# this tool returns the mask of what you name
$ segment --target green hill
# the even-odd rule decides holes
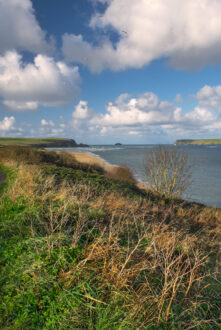
[[[37,147],[41,148],[54,147],[83,147],[88,145],[81,144],[77,144],[74,140],[70,139],[62,138],[0,138],[0,146],[15,145],[22,146]]]
[[[176,140],[175,144],[178,145],[215,145],[213,144],[217,145],[221,144],[221,139],[204,139],[194,140],[188,139],[185,139],[181,140]]]

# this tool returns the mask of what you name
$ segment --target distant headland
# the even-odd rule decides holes
[[[81,144],[77,144],[75,140],[71,139],[61,138],[0,138],[0,146],[4,146],[13,145],[23,146],[41,148],[56,148],[71,147],[69,148],[76,147],[89,147],[87,146],[89,145],[80,143]]]
[[[204,139],[194,140],[188,139],[185,139],[181,140],[176,140],[175,145],[221,145],[221,139]]]

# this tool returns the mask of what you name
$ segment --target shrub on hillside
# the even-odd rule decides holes
[[[145,162],[144,167],[148,186],[154,191],[167,198],[181,197],[184,191],[190,186],[192,181],[191,178],[192,177],[191,170],[193,166],[190,162],[187,153],[178,149],[167,147],[162,147],[160,146],[156,149],[151,151],[148,155]]]
[[[135,181],[131,170],[128,167],[124,166],[117,166],[113,168],[114,169],[105,176],[109,177],[107,178],[120,180],[122,181],[133,182]]]

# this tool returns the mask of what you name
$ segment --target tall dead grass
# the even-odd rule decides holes
[[[107,178],[113,179],[130,182],[135,182],[132,171],[127,167],[125,166],[113,166],[112,170],[107,173],[106,174]]]
[[[12,161],[13,163],[16,161],[18,166],[20,163],[27,164],[39,165],[46,164],[61,166],[74,169],[81,169],[86,171],[95,172],[102,174],[104,174],[104,169],[100,166],[95,164],[93,165],[84,164],[77,162],[73,154],[63,151],[55,152],[46,150],[27,147],[16,146],[9,146],[0,148],[0,158],[2,162],[8,162]]]
[[[156,327],[178,325],[182,328],[190,328],[193,322],[191,315],[198,319],[198,312],[211,278],[218,278],[214,270],[219,268],[218,260],[214,261],[216,266],[211,269],[211,260],[209,255],[219,252],[214,250],[219,245],[221,212],[214,209],[201,208],[196,209],[174,204],[157,204],[142,197],[138,200],[127,197],[118,192],[114,193],[88,186],[79,182],[72,184],[65,181],[58,185],[53,176],[44,176],[42,172],[37,166],[20,164],[17,168],[17,177],[13,185],[9,187],[8,194],[12,201],[28,198],[27,204],[38,206],[35,219],[31,219],[29,224],[31,236],[37,236],[40,230],[45,236],[47,243],[47,252],[50,256],[55,248],[61,248],[68,241],[69,247],[76,248],[80,241],[84,247],[80,258],[75,265],[70,264],[59,271],[59,283],[67,289],[80,284],[82,280],[93,274],[93,282],[99,293],[98,298],[94,298],[85,287],[83,288],[85,300],[95,304],[100,304],[104,308],[121,297],[121,306],[128,314],[131,321],[141,329],[151,324]],[[201,320],[200,326],[207,324],[218,325],[218,319],[211,319],[206,316]],[[208,308],[212,308],[212,302],[208,299],[207,304]]]

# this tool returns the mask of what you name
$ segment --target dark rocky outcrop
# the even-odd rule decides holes
[[[76,146],[78,147],[89,147],[89,145],[81,143]]]

